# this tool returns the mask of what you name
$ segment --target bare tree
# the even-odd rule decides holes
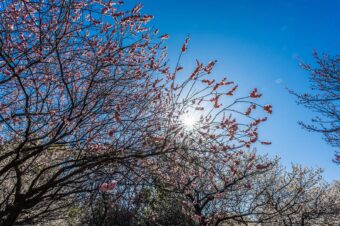
[[[338,149],[340,148],[340,116],[339,112],[340,94],[340,72],[339,68],[340,64],[340,55],[330,56],[325,54],[320,56],[314,51],[314,56],[317,65],[313,66],[309,64],[302,63],[302,68],[306,70],[310,73],[309,79],[311,92],[302,94],[291,91],[298,99],[298,103],[318,114],[315,118],[313,118],[311,124],[300,123],[305,129],[323,134],[325,141],[332,146]],[[335,161],[339,162],[340,158],[339,154],[336,153]]]

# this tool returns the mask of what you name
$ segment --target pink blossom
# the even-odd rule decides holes
[[[253,98],[258,98],[262,96],[262,94],[260,94],[257,92],[257,88],[253,88],[255,89],[250,93],[250,97]]]
[[[165,34],[160,37],[162,40],[170,38],[169,37],[169,35],[167,34]]]
[[[107,191],[115,189],[117,182],[114,180],[112,180],[112,181],[108,183],[104,183],[99,186],[99,190],[102,192],[107,192]]]
[[[268,168],[270,164],[259,164],[257,165],[256,166],[257,171],[258,170],[262,170]]]
[[[99,189],[101,192],[105,192],[108,191],[108,184],[106,183],[104,183],[100,185]]]
[[[114,180],[112,180],[108,185],[108,189],[111,190],[115,189],[117,182]]]

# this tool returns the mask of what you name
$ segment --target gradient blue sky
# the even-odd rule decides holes
[[[327,145],[319,134],[310,133],[301,129],[297,122],[299,120],[307,120],[312,117],[312,113],[302,107],[295,104],[295,98],[287,92],[286,87],[302,92],[308,89],[307,74],[298,65],[297,57],[306,62],[313,62],[311,55],[313,49],[330,54],[339,54],[340,46],[340,0],[284,0],[280,1],[224,0],[140,0],[144,7],[143,12],[155,15],[152,25],[160,29],[161,33],[168,33],[171,37],[167,42],[169,49],[169,58],[175,61],[178,55],[181,45],[187,34],[191,36],[189,50],[182,62],[184,66],[193,64],[196,58],[206,62],[212,59],[219,60],[215,72],[216,76],[227,76],[241,86],[238,92],[247,94],[253,87],[257,87],[264,94],[262,100],[273,105],[274,113],[268,122],[260,130],[262,138],[270,140],[274,143],[268,147],[261,146],[260,153],[267,153],[271,156],[280,155],[284,165],[290,165],[291,162],[325,169],[324,176],[328,182],[340,178],[340,166],[331,162],[335,149]],[[129,1],[127,3],[136,3],[139,1]]]

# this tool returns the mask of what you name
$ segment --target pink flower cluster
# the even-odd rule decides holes
[[[116,185],[117,185],[117,181],[113,180],[112,181],[108,183],[104,183],[99,186],[99,191],[103,192],[107,192],[107,191],[115,189]]]

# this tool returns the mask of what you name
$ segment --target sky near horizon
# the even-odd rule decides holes
[[[336,165],[332,161],[335,149],[325,143],[320,134],[310,133],[304,130],[296,122],[300,120],[307,121],[314,115],[303,107],[296,105],[294,97],[289,94],[286,88],[302,92],[308,90],[308,84],[307,73],[299,67],[299,60],[313,64],[312,53],[313,48],[320,53],[339,54],[340,46],[340,0],[285,0],[269,1],[259,0],[255,1],[247,0],[170,0],[146,0],[136,1],[130,0],[125,2],[133,5],[140,2],[144,5],[143,13],[154,15],[152,26],[158,28],[160,32],[170,34],[170,39],[165,43],[169,48],[169,55],[170,63],[176,61],[182,44],[185,38],[189,33],[191,38],[188,51],[182,60],[183,66],[193,67],[196,58],[205,62],[215,59],[219,61],[214,71],[215,76],[227,77],[240,85],[239,93],[247,94],[256,86],[263,95],[262,102],[273,104],[273,114],[269,119],[260,129],[260,135],[265,140],[270,140],[273,144],[267,147],[260,146],[258,152],[267,153],[271,156],[280,155],[283,164],[289,167],[291,163],[296,163],[311,167],[320,167],[324,169],[324,178],[330,182],[340,178],[340,165]]]

